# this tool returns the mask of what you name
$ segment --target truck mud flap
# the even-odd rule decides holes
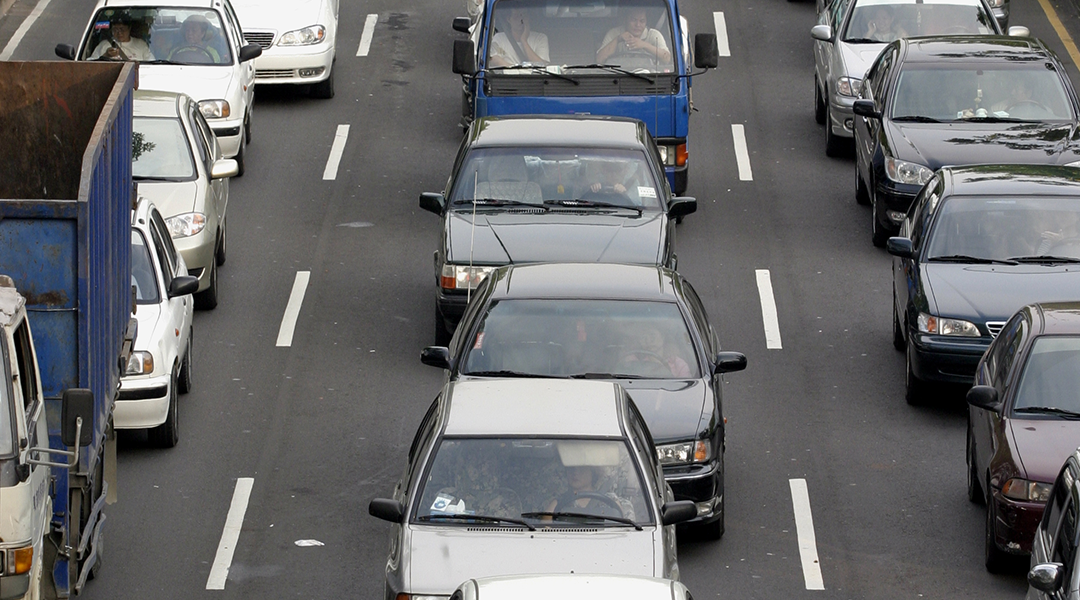
[[[94,504],[88,519],[86,528],[82,533],[77,553],[78,557],[86,556],[82,563],[74,589],[75,593],[80,594],[92,569],[99,558],[99,552],[103,525],[106,520],[106,516],[102,511],[107,499],[109,486],[107,482],[102,482],[102,493]],[[87,556],[86,553],[88,546],[90,551]]]

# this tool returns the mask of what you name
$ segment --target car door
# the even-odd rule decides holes
[[[972,407],[969,411],[969,417],[972,421],[972,431],[977,472],[985,493],[989,494],[985,476],[992,464],[1007,457],[996,457],[998,453],[1007,451],[1007,447],[1001,443],[1006,434],[1007,420],[1004,416],[1008,406],[1008,397],[1017,378],[1017,374],[1022,366],[1022,350],[1026,344],[1030,324],[1022,311],[1015,315],[1004,327],[992,346],[992,354],[988,355],[987,364],[992,364],[993,369],[986,369],[987,383],[996,389],[1004,407],[1000,412],[991,411]]]
[[[212,220],[211,224],[214,230],[221,227],[224,221],[228,196],[229,178],[215,179],[211,177],[214,163],[221,158],[221,153],[214,135],[194,102],[190,102],[187,109],[188,119],[195,140],[194,145],[199,148],[198,154],[202,155],[205,172],[207,179],[205,206],[206,213]]]
[[[193,316],[193,299],[189,294],[169,298],[168,293],[174,278],[187,275],[187,271],[182,259],[175,248],[166,225],[155,207],[150,212],[149,226],[151,238],[164,286],[162,304],[169,327],[166,331],[173,332],[176,348],[176,357],[182,357],[187,352],[190,339]]]
[[[893,68],[897,61],[898,45],[889,45],[879,56],[868,72],[862,87],[861,98],[873,101],[877,110],[882,112],[883,118],[887,96],[887,86],[892,77]],[[856,133],[855,137],[857,166],[861,173],[866,173],[866,181],[869,191],[873,194],[873,159],[878,146],[878,139],[882,126],[882,119],[869,118],[856,115],[854,118]]]
[[[440,394],[432,403],[425,414],[410,446],[405,470],[394,488],[393,498],[402,504],[406,522],[410,515],[409,505],[414,491],[419,484],[417,480],[425,470],[424,464],[436,437],[436,431],[439,420]],[[404,523],[397,523],[392,526],[386,574],[388,580],[394,580],[396,589],[405,589],[401,571],[403,556],[408,550]]]
[[[919,274],[919,259],[894,257],[892,266],[893,274],[893,306],[901,334],[906,344],[910,334],[911,328],[909,324],[914,323],[917,318],[919,307],[925,304],[924,292]],[[932,207],[937,204],[944,190],[943,183],[938,177],[930,181],[920,192],[902,223],[898,235],[906,237],[912,241],[913,256],[919,257],[931,223],[933,212]]]
[[[631,442],[637,453],[641,455],[641,468],[648,481],[645,482],[649,488],[651,499],[655,504],[656,519],[660,518],[661,508],[667,502],[674,500],[674,496],[664,476],[655,448],[654,442],[644,420],[631,400],[628,400],[628,431]],[[679,580],[679,571],[677,556],[676,535],[674,526],[665,526],[658,520],[657,524],[663,550],[663,573],[653,575]]]

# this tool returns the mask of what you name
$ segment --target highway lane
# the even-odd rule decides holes
[[[432,341],[431,254],[439,231],[439,219],[416,208],[418,192],[442,189],[458,142],[459,80],[449,72],[450,18],[460,13],[458,2],[343,2],[336,99],[318,102],[288,91],[259,91],[248,175],[232,182],[228,262],[221,271],[222,299],[216,311],[197,314],[196,390],[181,400],[181,446],[165,452],[147,448],[139,436],[123,436],[120,457],[120,502],[109,508],[107,566],[87,590],[88,598],[291,597],[379,597],[388,526],[366,515],[367,500],[390,492],[419,418],[441,384],[440,372],[418,364],[418,349]],[[814,20],[812,3],[683,1],[693,32],[712,31],[715,10],[724,12],[732,52],[716,71],[695,80],[691,188],[701,207],[678,228],[679,265],[701,293],[727,347],[747,352],[751,367],[728,378],[727,533],[721,542],[680,541],[683,578],[695,593],[749,597],[909,598],[923,596],[1018,597],[1024,592],[1023,572],[991,577],[981,566],[983,510],[964,499],[962,400],[954,396],[944,407],[910,408],[903,401],[903,360],[889,345],[889,257],[869,244],[869,211],[853,202],[853,162],[823,156],[823,130],[812,121],[812,67],[808,31]],[[17,59],[50,59],[55,41],[75,41],[89,15],[85,2],[53,0],[13,56]],[[224,592],[205,590],[238,477],[255,480]],[[806,479],[825,592],[805,591],[789,480]],[[312,273],[290,347],[274,345],[297,270]],[[770,270],[782,348],[767,349],[756,272]],[[1054,45],[1053,33],[1038,7],[1016,4],[1012,23],[1027,25]],[[743,124],[753,180],[739,181],[731,124]],[[336,180],[322,179],[338,125],[350,125]],[[20,0],[0,25],[0,43],[5,43],[33,4]],[[367,14],[378,14],[369,56],[355,57]],[[300,547],[297,540],[318,540],[324,546]]]

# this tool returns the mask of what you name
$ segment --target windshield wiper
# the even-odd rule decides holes
[[[569,69],[603,69],[608,71],[639,78],[651,84],[655,84],[655,79],[644,74],[624,69],[617,65],[593,63],[594,64],[575,65],[563,67]]]
[[[1013,412],[1016,413],[1026,413],[1051,414],[1061,416],[1070,419],[1080,419],[1080,413],[1070,410],[1053,407],[1043,407],[1036,406],[1032,407],[1025,407],[1015,408]],[[527,516],[525,513],[521,516]]]
[[[996,259],[963,255],[949,255],[947,256],[939,256],[928,259],[931,262],[946,262],[961,263],[984,264],[993,264],[1014,265],[1019,264],[1012,259]]]
[[[181,63],[165,59],[156,59],[149,61],[138,61],[142,64],[169,64],[174,65],[187,64],[185,63]]]
[[[526,202],[507,199],[483,198],[478,198],[474,199],[465,199],[457,200],[452,204],[457,205],[474,204],[480,206],[502,207],[507,206],[523,206],[540,209],[546,211],[550,211],[550,207],[543,204]]]
[[[541,66],[523,63],[520,63],[515,65],[507,66],[489,67],[489,70],[498,71],[513,69],[527,69],[534,73],[547,75],[573,83],[575,85],[580,85],[580,82],[573,78],[559,73],[552,72]]]
[[[631,210],[636,211],[639,216],[643,213],[643,209],[639,207],[613,203],[600,201],[595,201],[580,199],[565,199],[561,200],[548,200],[543,203],[546,205],[556,205],[570,207],[599,208],[613,208]]]
[[[462,375],[484,377],[543,377],[543,375],[532,373],[527,373],[510,370],[489,370],[485,371],[474,371],[462,372]]]
[[[841,40],[843,41],[841,42],[854,44],[871,43],[885,43],[881,41],[869,38],[849,38]]]
[[[574,512],[562,512],[537,511],[535,512],[525,512],[520,515],[525,518],[547,517],[558,518],[567,517],[585,519],[602,519],[633,526],[636,530],[641,531],[643,527],[631,519],[620,517]]]
[[[581,373],[568,376],[571,379],[641,379],[643,376],[629,374],[617,373],[588,372],[590,373]]]
[[[906,122],[929,123],[938,123],[942,122],[938,119],[931,117],[919,115],[904,115],[906,116],[893,117],[892,122]]]
[[[521,519],[483,515],[475,515],[456,513],[450,514],[438,514],[426,515],[417,517],[417,521],[427,522],[444,519],[449,520],[478,521],[488,523],[511,523],[525,527],[530,531],[536,531],[536,527]]]
[[[1038,122],[1034,121],[1012,117],[1003,117],[991,115],[985,116],[977,116],[959,119],[961,121],[990,123],[1013,122]]]
[[[1031,256],[1011,257],[1009,260],[1019,263],[1051,264],[1068,263],[1072,264],[1080,262],[1080,258],[1062,256],[1044,255],[1039,255],[1035,256]]]

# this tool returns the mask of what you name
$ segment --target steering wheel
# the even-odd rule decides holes
[[[217,62],[207,48],[192,45],[176,48],[169,54],[170,60],[174,60],[181,62],[202,64],[213,63]]]
[[[627,193],[615,191],[614,186],[607,185],[603,185],[599,191],[594,191],[590,188],[585,191],[580,198],[583,200],[594,200],[607,202],[617,204],[621,204],[616,200],[623,200],[628,205],[632,205],[633,201]]]
[[[1035,100],[1028,99],[1026,100],[1021,100],[1009,105],[1005,108],[1005,112],[1012,114],[1017,107],[1030,106],[1037,107],[1049,115],[1053,114],[1049,108]]]
[[[660,364],[667,368],[669,368],[667,361],[660,355],[654,352],[646,350],[633,350],[625,353],[621,360],[631,356],[636,356],[640,358],[643,358],[650,362],[655,362]]]
[[[621,517],[625,516],[621,508],[615,500],[604,494],[596,492],[574,492],[574,499],[586,498],[590,500],[596,500],[613,509],[617,514],[613,516]],[[569,507],[561,504],[555,508],[557,512],[562,511],[568,508],[573,509],[568,512],[578,512],[578,509],[587,508],[578,506],[573,501]]]

